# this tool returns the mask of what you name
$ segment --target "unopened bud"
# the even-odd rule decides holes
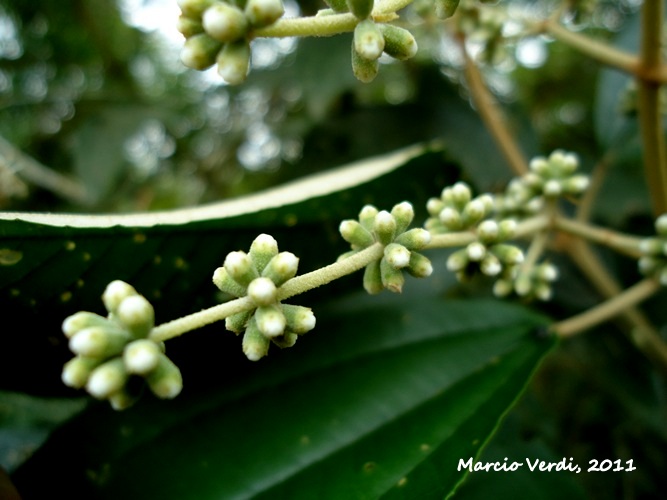
[[[343,220],[339,226],[339,230],[343,238],[356,249],[362,249],[371,245],[375,242],[371,233],[367,230],[358,222],[354,220]]]
[[[96,326],[105,328],[110,326],[109,320],[97,314],[84,311],[82,311],[68,317],[63,321],[62,330],[67,338],[71,338],[73,335],[82,330],[89,327]]]
[[[493,242],[497,240],[500,232],[500,229],[498,223],[492,220],[485,220],[478,225],[477,232],[478,237],[485,243],[489,243]]]
[[[247,293],[256,306],[265,306],[274,303],[277,297],[277,290],[276,286],[272,280],[266,277],[260,277],[255,279],[248,285]]]
[[[353,44],[352,43],[351,56],[351,61],[353,73],[356,78],[363,83],[369,83],[375,79],[379,71],[379,63],[377,59],[369,59],[362,56],[357,52]]]
[[[395,243],[391,243],[385,247],[384,252],[384,258],[387,262],[392,267],[396,269],[400,269],[408,266],[410,259],[410,251],[403,246],[399,244]]]
[[[447,261],[447,269],[452,272],[457,272],[461,271],[466,268],[469,262],[468,255],[466,249],[462,249],[456,251],[450,255]]]
[[[389,244],[394,238],[396,230],[396,222],[393,216],[388,212],[383,210],[376,215],[374,225],[373,231],[379,241],[384,245]]]
[[[281,304],[281,308],[286,320],[286,330],[299,335],[307,333],[315,327],[316,323],[316,319],[312,309],[306,307],[295,305],[285,304]]]
[[[121,358],[115,358],[102,364],[93,370],[87,382],[86,387],[87,391],[93,396],[99,399],[103,399],[107,398],[112,394],[121,390],[127,381],[128,375],[123,362]]]
[[[217,41],[224,43],[235,41],[244,36],[248,28],[248,22],[243,12],[236,7],[227,3],[219,2],[209,8],[205,11],[202,19],[204,28],[207,34]]]
[[[125,298],[120,304],[116,312],[118,319],[135,337],[140,338],[146,337],[150,332],[154,325],[154,311],[153,307],[147,299],[140,295],[135,295]]]
[[[242,251],[237,251],[235,252],[230,252],[225,259],[224,264],[224,268],[233,280],[243,287],[247,287],[251,281],[260,276],[259,275],[250,256]]]
[[[429,231],[421,228],[414,228],[399,235],[395,240],[395,242],[400,244],[411,250],[418,250],[422,249],[430,243],[431,239],[431,235]]]
[[[380,270],[382,283],[385,288],[394,293],[400,293],[404,284],[405,279],[401,270],[395,268],[385,259],[380,260]]]
[[[237,85],[245,81],[249,70],[251,53],[249,44],[245,39],[234,42],[227,43],[219,53],[217,59],[218,69],[218,73],[229,85]]]
[[[380,261],[373,261],[365,267],[363,278],[363,285],[366,292],[372,295],[380,293],[384,288],[382,281],[380,267]]]
[[[246,311],[229,316],[225,320],[225,325],[226,329],[238,335],[246,329],[246,325],[249,319],[252,314],[252,311]]]
[[[372,231],[374,225],[375,217],[377,216],[378,212],[377,208],[372,205],[365,205],[361,210],[359,214],[359,221],[366,230]]]
[[[416,40],[410,32],[402,28],[393,25],[385,24],[380,25],[385,41],[385,46],[384,51],[390,56],[396,59],[401,60],[409,59],[415,55],[418,49]]]
[[[359,19],[364,19],[368,18],[371,13],[373,8],[374,0],[346,0],[349,10]]]
[[[439,213],[439,219],[442,223],[448,230],[455,231],[460,229],[463,227],[461,215],[455,208],[450,207],[446,207]]]
[[[202,23],[198,20],[181,14],[177,21],[177,29],[186,39],[194,35],[199,34],[205,32]]]
[[[263,271],[262,276],[270,279],[276,286],[280,286],[287,281],[296,275],[298,268],[299,259],[292,252],[282,252],[272,258]]]
[[[667,214],[663,214],[657,218],[655,224],[655,228],[657,233],[662,236],[667,236]]]
[[[274,304],[275,305],[262,306],[258,307],[255,313],[255,318],[258,329],[263,335],[269,338],[275,337],[284,334],[286,323],[286,319],[282,311],[279,306]]]
[[[459,0],[437,0],[435,4],[435,8],[436,16],[440,19],[447,19],[451,17],[455,12],[459,4]]]
[[[298,335],[293,332],[287,332],[282,335],[272,338],[271,342],[281,348],[288,348],[294,346],[298,339]]]
[[[500,261],[496,256],[489,252],[485,256],[482,260],[480,264],[480,268],[483,274],[490,276],[495,276],[499,274],[502,270],[502,265]]]
[[[511,294],[513,290],[513,286],[511,281],[504,280],[499,278],[494,284],[493,288],[493,292],[495,296],[500,298],[505,297]]]
[[[469,261],[479,262],[486,256],[487,252],[486,246],[479,242],[472,242],[465,248]]]
[[[249,252],[250,257],[258,271],[261,273],[272,258],[278,254],[278,245],[276,240],[271,235],[265,234],[260,234],[252,242]]]
[[[85,386],[92,371],[102,363],[99,359],[88,358],[77,356],[70,360],[64,365],[61,377],[64,384],[74,388],[79,389]]]
[[[353,42],[356,52],[365,59],[372,60],[378,59],[381,55],[384,49],[385,42],[382,33],[375,23],[369,19],[365,19],[355,26]]]
[[[204,70],[212,66],[216,62],[216,57],[222,46],[222,44],[205,33],[201,33],[189,37],[185,42],[180,54],[181,61],[187,67],[198,70]]]
[[[248,20],[253,27],[258,28],[264,27],[272,24],[280,18],[282,17],[285,11],[282,0],[247,0],[245,7],[245,14]]]
[[[556,197],[561,195],[563,188],[560,181],[553,179],[547,181],[544,185],[543,190],[544,195],[548,197]]]
[[[487,211],[484,201],[478,198],[475,198],[468,203],[465,207],[462,214],[462,223],[464,227],[469,227],[479,222],[485,216]]]
[[[466,183],[462,182],[458,182],[452,186],[449,192],[452,200],[458,207],[463,208],[466,204],[470,202],[472,195],[470,187]]]
[[[409,265],[407,271],[413,276],[418,278],[422,278],[430,276],[433,272],[433,268],[431,262],[428,258],[421,254],[416,252],[411,252]]]
[[[103,359],[119,354],[130,339],[129,334],[120,328],[106,327],[90,327],[79,331],[69,340],[69,348],[74,353],[85,357]]]
[[[164,354],[160,354],[157,367],[145,378],[151,391],[158,397],[162,399],[172,399],[182,392],[183,385],[183,381],[181,373],[178,367],[168,358]]]
[[[183,14],[190,17],[195,18],[202,16],[205,10],[212,6],[217,0],[177,0],[177,3],[181,10]]]
[[[148,339],[139,339],[128,344],[123,351],[123,360],[126,368],[129,373],[140,375],[145,375],[154,370],[158,365],[159,360],[162,353],[160,347],[154,342]]]
[[[270,340],[264,335],[259,330],[256,323],[255,316],[252,316],[249,321],[247,328],[243,337],[242,346],[243,351],[247,358],[252,361],[257,361],[268,354],[268,350],[270,345]]]
[[[219,267],[214,271],[213,278],[213,283],[222,291],[236,297],[241,297],[245,295],[246,291],[246,287],[242,286],[231,278],[231,277],[224,267]]]
[[[102,300],[107,310],[112,313],[115,313],[121,302],[126,298],[133,295],[137,295],[136,290],[129,284],[119,280],[115,280],[108,284],[102,296]]]
[[[562,186],[565,192],[572,194],[579,194],[585,191],[588,187],[590,183],[588,176],[584,175],[576,175],[566,179],[562,182]]]

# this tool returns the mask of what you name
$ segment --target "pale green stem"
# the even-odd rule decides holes
[[[627,289],[622,293],[611,298],[599,305],[573,317],[555,324],[551,328],[559,337],[564,338],[571,337],[593,327],[618,315],[627,309],[641,302],[650,297],[661,288],[659,283],[654,278],[647,278]]]
[[[590,241],[612,248],[620,253],[636,258],[640,257],[642,254],[639,248],[642,238],[619,233],[609,229],[594,226],[589,224],[559,216],[554,219],[555,227],[560,230],[583,238]]]
[[[637,75],[638,81],[638,103],[639,119],[643,148],[643,159],[647,182],[652,201],[654,215],[658,216],[667,211],[667,150],[665,146],[660,99],[660,84],[649,80],[642,73]],[[662,49],[663,1],[659,0],[644,1],[642,9],[640,68],[645,71],[654,71],[662,66]]]
[[[323,37],[353,31],[360,20],[350,13],[338,13],[333,14],[294,18],[282,18],[273,24],[265,28],[258,29],[253,32],[253,37],[289,37],[294,36],[307,37],[312,36]],[[395,13],[411,4],[415,0],[387,0],[378,2],[373,10],[371,17],[378,22],[388,22],[398,17]]]

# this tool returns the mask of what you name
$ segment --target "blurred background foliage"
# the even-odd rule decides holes
[[[180,36],[174,27],[178,11],[175,0],[0,0],[0,210],[122,212],[190,206],[237,196],[348,162],[425,140],[441,139],[450,158],[461,166],[461,176],[481,190],[500,188],[512,176],[475,113],[462,74],[462,58],[452,37],[434,18],[418,16],[420,0],[404,16],[421,46],[417,58],[403,63],[385,61],[373,84],[359,84],[352,75],[349,58],[350,35],[319,39],[256,40],[253,52],[253,71],[241,87],[228,87],[213,73],[186,70],[179,61]],[[631,475],[607,473],[576,478],[591,498],[646,498],[666,487],[667,403],[664,374],[657,373],[612,325],[566,344],[542,366],[528,393],[501,432],[496,452],[524,453],[528,441],[547,447],[555,457],[572,456],[583,465],[590,459],[634,459],[639,471]],[[650,232],[649,210],[627,79],[547,37],[523,37],[510,20],[505,27],[507,44],[484,63],[481,43],[470,42],[492,90],[502,105],[527,156],[560,148],[578,152],[587,171],[603,159],[608,173],[594,213],[597,221],[638,232]],[[70,400],[52,411],[38,402],[53,419],[36,420],[24,395],[5,396],[0,414],[5,436],[20,436],[19,442],[4,440],[0,465],[13,470],[59,421],[81,406]],[[638,41],[637,1],[574,1],[568,27],[630,49]],[[563,269],[554,303],[545,310],[563,317],[598,302],[598,296],[574,268],[556,258]],[[544,18],[559,1],[502,1],[506,14]],[[631,265],[611,255],[601,254],[623,283],[632,283],[637,277]],[[312,0],[286,1],[288,15],[312,14],[324,5]],[[665,318],[659,301],[648,304],[658,322]],[[473,288],[451,286],[449,296],[471,294]]]

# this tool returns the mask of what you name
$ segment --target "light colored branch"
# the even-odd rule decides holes
[[[639,248],[642,238],[619,233],[609,229],[597,227],[580,221],[559,216],[554,219],[555,228],[583,238],[606,246],[626,255],[636,258],[640,257],[642,254]]]
[[[83,186],[51,169],[43,165],[36,160],[22,152],[12,144],[2,137],[0,137],[0,162],[4,163],[6,167],[12,171],[21,178],[43,189],[50,191],[68,201],[78,203],[86,203],[89,199]]]

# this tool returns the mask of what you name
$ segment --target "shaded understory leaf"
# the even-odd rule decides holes
[[[263,364],[240,362],[235,352],[219,351],[220,364],[208,367],[209,376],[219,381],[215,389],[199,390],[187,382],[183,397],[169,404],[144,401],[135,409],[119,414],[97,404],[57,432],[13,477],[26,500],[58,492],[84,498],[166,499],[297,498],[442,498],[454,490],[466,473],[457,470],[458,458],[476,457],[502,417],[523,390],[539,362],[554,343],[536,334],[545,320],[522,308],[493,301],[446,302],[439,298],[382,296],[370,298],[355,296],[320,309],[317,329],[293,349],[275,353]]]

